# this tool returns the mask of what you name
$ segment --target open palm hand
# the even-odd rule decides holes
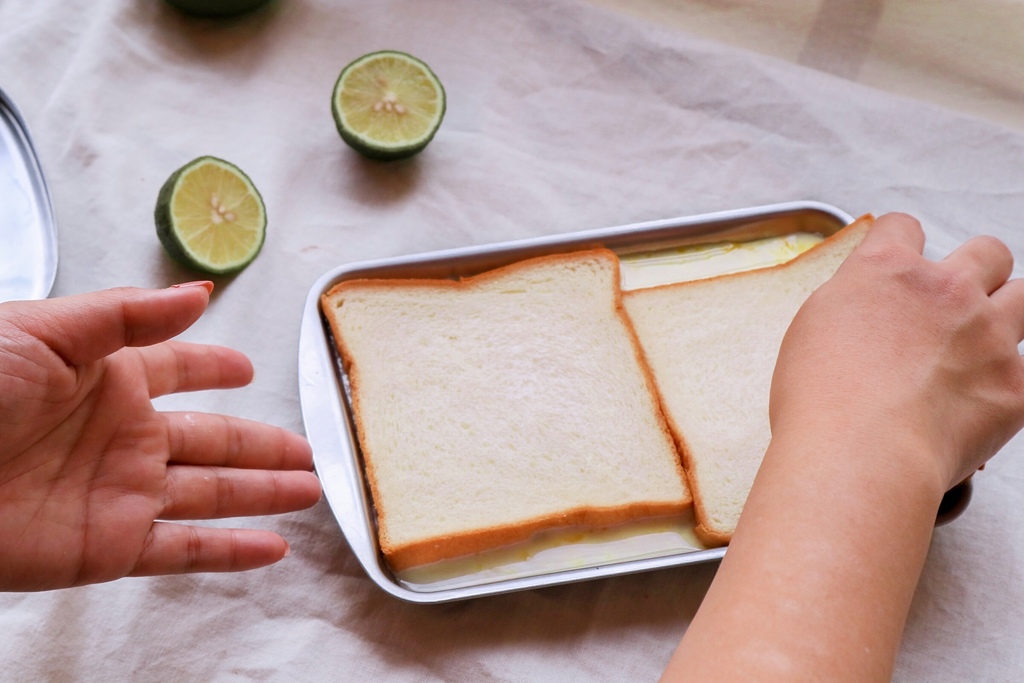
[[[197,413],[155,411],[151,399],[168,393],[243,386],[252,379],[252,366],[243,354],[220,347],[167,341],[195,322],[208,305],[209,283],[160,290],[121,289],[41,302],[19,302],[0,305],[0,590],[40,590],[113,580],[121,577],[199,571],[247,570],[277,561],[289,552],[285,540],[269,531],[191,526],[171,521],[283,513],[309,507],[320,498],[319,482],[311,471],[310,448],[304,439],[283,429],[235,418]]]

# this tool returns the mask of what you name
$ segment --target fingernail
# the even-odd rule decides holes
[[[284,554],[283,557],[288,557],[291,553],[290,545],[286,543],[286,549]]]
[[[211,281],[194,281],[190,282],[182,283],[171,285],[172,288],[183,288],[188,287],[201,286],[205,288],[208,293],[212,293],[215,284]]]

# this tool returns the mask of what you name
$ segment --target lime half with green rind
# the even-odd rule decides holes
[[[339,134],[348,145],[367,157],[383,160],[401,159],[417,154],[430,143],[440,126],[446,110],[446,95],[440,80],[424,62],[404,52],[385,50],[367,54],[348,64],[339,75],[332,93],[332,112]]]
[[[204,156],[193,160],[172,173],[159,192],[154,213],[157,235],[168,254],[186,267],[209,274],[220,275],[239,272],[253,261],[263,246],[266,230],[266,212],[262,197],[249,177],[234,164],[212,156]]]

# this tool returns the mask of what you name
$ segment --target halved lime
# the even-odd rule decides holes
[[[437,77],[424,62],[406,53],[394,51],[379,51],[362,56],[345,67],[339,75],[332,94],[332,111],[338,131],[345,142],[362,154],[375,159],[398,159],[414,155],[427,146],[439,128],[446,109],[445,91]]]
[[[209,274],[227,274],[239,271],[252,262],[259,252],[265,240],[266,214],[262,198],[249,177],[236,166],[219,158],[206,156],[197,158],[175,171],[162,186],[156,203],[155,218],[157,233],[161,242],[169,254],[183,265]]]

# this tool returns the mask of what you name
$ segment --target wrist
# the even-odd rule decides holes
[[[883,502],[898,507],[921,506],[931,513],[936,512],[944,494],[951,486],[951,473],[946,460],[927,434],[889,420],[843,413],[838,419],[833,415],[807,419],[798,424],[773,426],[773,435],[762,469],[782,469],[797,479],[815,481],[825,492],[836,489],[853,491],[865,507]]]

